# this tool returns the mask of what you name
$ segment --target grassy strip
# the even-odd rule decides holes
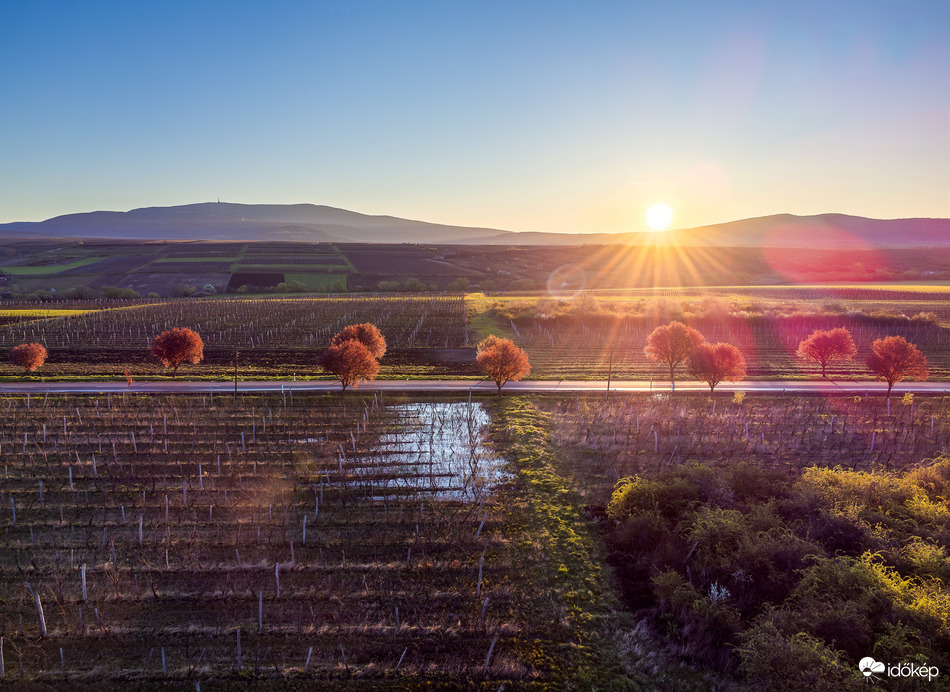
[[[80,315],[97,311],[89,309],[38,309],[0,309],[0,318],[6,318],[13,317],[26,319],[29,318],[45,318],[64,317]]]
[[[285,282],[298,281],[304,285],[308,290],[315,290],[322,286],[324,291],[329,289],[336,282],[340,282],[347,283],[347,273],[302,273],[289,270],[285,270]],[[331,267],[336,270],[343,269],[338,264]],[[295,269],[300,269],[300,265],[295,265]]]
[[[495,402],[491,435],[508,461],[515,479],[498,500],[505,511],[504,527],[513,553],[510,560],[522,566],[521,585],[530,584],[532,597],[523,603],[526,621],[550,622],[549,640],[517,640],[507,643],[515,648],[526,663],[546,672],[560,687],[571,689],[648,689],[647,679],[634,677],[623,667],[616,643],[619,604],[613,592],[604,562],[604,546],[579,511],[576,495],[556,470],[556,452],[551,437],[552,416],[539,410],[525,397],[512,397]]]
[[[464,305],[468,320],[469,334],[469,345],[473,346],[490,334],[505,338],[516,339],[516,333],[511,329],[510,322],[499,319],[494,309],[495,299],[487,297],[484,293],[466,293],[464,297]]]
[[[11,266],[3,268],[3,272],[12,276],[31,276],[55,274],[64,271],[91,264],[103,258],[99,256],[95,256],[77,260],[67,264],[51,265],[21,266]]]
[[[240,258],[237,256],[220,257],[211,256],[207,257],[162,257],[157,259],[152,263],[183,263],[216,262],[237,262]]]

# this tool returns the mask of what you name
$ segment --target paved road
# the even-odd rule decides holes
[[[234,391],[233,382],[213,381],[180,381],[135,382],[130,388],[124,381],[106,382],[63,382],[49,381],[0,383],[0,393],[71,393],[84,394],[133,392],[146,393],[230,393]],[[738,390],[754,393],[810,393],[850,395],[881,394],[886,393],[886,384],[881,382],[767,381],[744,381],[735,383],[723,383],[717,386],[716,392],[729,393]],[[497,389],[492,381],[458,380],[380,380],[360,384],[356,391],[455,392],[493,392]],[[505,384],[504,391],[514,393],[604,392],[607,387],[607,381],[546,381],[530,380]],[[340,391],[339,382],[301,381],[247,381],[238,383],[238,392],[279,392],[283,391],[314,392]],[[924,395],[950,395],[950,382],[905,382],[895,386],[893,393],[898,395],[908,392]],[[628,381],[611,381],[609,391],[626,392],[670,392],[670,382]],[[708,386],[702,382],[685,381],[676,383],[676,391],[690,391],[709,392]]]

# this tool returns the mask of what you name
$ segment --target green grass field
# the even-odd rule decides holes
[[[347,278],[347,274],[339,273],[328,274],[316,273],[285,273],[285,282],[298,281],[306,286],[309,290],[316,290],[321,286],[328,290],[334,283],[339,281],[346,285]],[[300,267],[292,267],[296,270]]]
[[[162,257],[153,261],[156,263],[187,263],[210,262],[237,262],[240,258],[236,256],[234,257],[181,257],[175,256],[173,257]]]
[[[55,274],[64,271],[73,269],[91,264],[101,259],[99,255],[81,259],[65,264],[50,265],[28,266],[15,266],[2,268],[3,273],[14,276],[33,276]]]

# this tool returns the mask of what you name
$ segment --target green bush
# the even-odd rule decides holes
[[[640,514],[629,516],[623,520],[616,531],[615,540],[616,547],[628,555],[638,568],[647,572],[652,567],[660,568],[675,564],[681,564],[685,555],[685,545],[682,540],[678,540],[668,521],[655,514]]]
[[[865,689],[865,682],[856,665],[843,663],[838,653],[815,637],[804,632],[799,632],[789,636],[780,631],[768,616],[764,616],[741,636],[742,643],[737,650],[740,661],[740,672],[752,689],[771,692],[775,690],[787,690],[791,692],[817,692],[822,690],[857,691]]]
[[[941,545],[916,537],[912,541],[903,546],[899,551],[899,567],[903,567],[903,571],[927,578],[938,579],[945,583],[950,585],[950,556],[945,545]]]
[[[688,582],[674,570],[666,570],[656,574],[651,580],[659,604],[658,611],[669,616],[668,624],[677,630],[676,634],[683,642],[684,651],[693,659],[720,670],[728,670],[730,663],[730,646],[740,628],[741,618],[739,612],[729,604],[729,591],[718,585],[704,593]]]
[[[683,654],[701,665],[727,672],[737,665],[748,683],[755,689],[847,689],[855,683],[856,661],[877,651],[878,660],[915,661],[946,668],[950,663],[950,560],[947,546],[950,541],[950,459],[943,457],[902,475],[813,468],[797,476],[744,463],[719,468],[689,464],[618,481],[606,510],[615,523],[611,543],[641,575],[639,584],[626,573],[632,589],[649,588],[655,600],[651,616]],[[741,634],[742,644],[734,651],[728,644]]]

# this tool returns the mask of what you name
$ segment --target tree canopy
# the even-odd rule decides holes
[[[476,349],[477,353],[476,361],[480,369],[484,372],[495,382],[499,392],[506,382],[520,380],[530,372],[530,365],[527,354],[510,340],[490,335],[480,342]]]
[[[380,359],[385,355],[387,348],[387,344],[385,338],[377,327],[371,323],[362,323],[360,324],[348,325],[335,335],[331,341],[331,345],[338,345],[350,340],[356,340],[362,343],[376,360]]]
[[[840,327],[829,330],[816,330],[799,344],[797,354],[799,358],[813,360],[820,364],[822,377],[826,377],[826,367],[830,362],[838,360],[846,361],[852,359],[857,352],[852,336],[849,330]]]
[[[164,367],[173,367],[173,377],[177,374],[178,367],[183,363],[197,364],[202,361],[204,356],[203,351],[204,344],[199,334],[190,328],[174,328],[161,333],[152,341],[151,354],[161,362]]]
[[[686,359],[691,349],[705,343],[705,337],[697,330],[678,321],[674,321],[670,323],[656,328],[648,337],[644,353],[655,362],[668,364],[670,371],[671,386],[675,387],[675,368]]]
[[[902,336],[890,336],[883,339],[875,340],[872,345],[872,352],[867,356],[866,364],[871,373],[887,382],[889,395],[894,385],[907,377],[911,377],[916,381],[927,380],[929,372],[926,358],[915,345],[908,342]]]
[[[24,368],[24,373],[35,371],[45,363],[48,354],[46,348],[41,344],[35,342],[20,344],[12,349],[10,355],[10,360],[13,365]]]
[[[374,380],[379,371],[379,363],[367,346],[357,339],[350,339],[335,343],[331,343],[330,347],[321,355],[318,362],[325,372],[333,375],[342,383],[342,390],[361,381]]]
[[[318,362],[325,372],[333,375],[340,380],[343,390],[364,380],[374,380],[379,371],[378,360],[385,355],[387,348],[386,339],[373,323],[360,323],[346,326],[332,338],[329,349],[319,357]]]
[[[739,349],[732,344],[724,343],[701,344],[691,349],[688,355],[688,368],[692,374],[708,384],[712,393],[717,384],[724,380],[731,381],[741,380],[745,375],[745,360]]]

